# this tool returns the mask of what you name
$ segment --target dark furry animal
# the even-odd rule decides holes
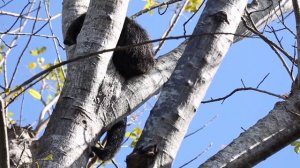
[[[124,119],[112,126],[108,132],[107,133],[106,144],[104,148],[98,148],[94,146],[93,145],[92,150],[98,158],[104,161],[106,161],[112,159],[115,154],[121,146],[123,141],[126,130],[127,123],[127,119],[125,116],[125,119]]]
[[[117,70],[126,80],[133,77],[147,73],[154,65],[153,50],[153,45],[150,43],[146,44],[128,48],[124,50],[115,51],[112,57],[112,60]],[[111,159],[119,149],[124,138],[124,135],[126,131],[126,126],[127,120],[126,118],[121,121],[115,124],[111,129],[107,131],[107,141],[105,147],[101,149],[96,147],[92,147],[92,151],[97,155],[100,160],[106,161]],[[134,21],[126,17],[124,24],[117,46],[128,46],[150,40],[145,30],[139,25]],[[66,36],[64,42],[65,45],[71,45],[76,44],[76,40],[79,33],[83,25],[86,14],[83,14],[79,17],[72,23],[67,31]]]
[[[143,74],[147,73],[154,65],[153,50],[153,45],[150,43],[146,44],[128,48],[129,49],[115,51],[112,57],[113,62],[118,72],[126,79]],[[134,21],[126,17],[124,24],[117,46],[128,46],[136,44],[150,40],[148,35],[144,29]],[[86,14],[83,14],[79,17],[72,23],[67,31],[65,39],[63,44],[70,45],[76,44],[76,40],[79,33],[83,25],[84,20]]]

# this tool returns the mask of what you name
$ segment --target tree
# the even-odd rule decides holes
[[[67,48],[68,61],[52,66],[47,70],[21,85],[9,93],[5,101],[9,100],[16,91],[33,83],[52,69],[68,64],[67,75],[62,92],[45,131],[41,138],[29,145],[33,156],[33,166],[50,167],[80,167],[86,164],[89,158],[89,148],[102,132],[131,113],[160,90],[160,96],[147,121],[141,137],[136,145],[134,150],[127,158],[127,167],[170,167],[174,160],[181,142],[193,117],[205,94],[221,62],[232,42],[237,42],[250,35],[254,34],[266,42],[279,56],[283,53],[294,65],[297,61],[279,46],[271,41],[256,29],[292,10],[292,2],[288,0],[276,1],[254,1],[245,9],[247,1],[207,1],[204,9],[192,35],[184,42],[169,53],[158,58],[156,66],[150,73],[125,82],[116,72],[110,61],[112,52],[106,52],[115,47],[122,27],[128,4],[127,0],[109,1],[83,1],[65,0],[63,4],[63,32],[65,32],[71,21],[87,10],[87,14],[84,26],[78,37],[76,47]],[[286,101],[277,103],[274,108],[268,115],[242,134],[229,145],[199,167],[251,167],[295,140],[299,137],[299,124],[297,120],[299,113],[297,102],[298,83],[294,81],[290,96],[278,96]],[[286,67],[293,81],[293,73]],[[297,1],[294,1],[294,8],[297,9]],[[244,88],[260,91],[258,88]],[[112,19],[106,19],[108,15]]]

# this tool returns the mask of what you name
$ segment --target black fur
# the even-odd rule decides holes
[[[147,73],[154,65],[153,50],[153,45],[150,43],[141,45],[123,50],[115,51],[112,57],[113,62],[118,72],[126,79],[143,74]],[[126,17],[124,24],[117,46],[128,46],[133,44],[137,44],[142,42],[150,40],[147,33],[143,28],[134,21]],[[84,20],[86,14],[83,14],[79,17],[72,23],[67,31],[65,39],[63,44],[70,45],[76,44],[76,40],[79,33],[83,25]]]
[[[135,76],[147,73],[154,65],[153,50],[153,45],[150,43],[141,45],[134,47],[130,47],[124,50],[115,51],[112,57],[112,60],[117,70],[126,80]],[[126,124],[127,120],[126,118],[121,121],[115,124],[111,129],[107,131],[107,141],[105,147],[103,148],[92,147],[92,151],[97,155],[100,160],[106,161],[112,159],[113,157],[120,147],[125,135],[126,129]],[[124,24],[117,46],[127,46],[140,43],[146,41],[150,40],[145,30],[139,25],[134,21],[126,17]],[[76,40],[79,33],[83,25],[84,20],[86,14],[83,14],[79,17],[72,23],[67,31],[66,36],[64,42],[65,45],[71,45],[76,44]]]
[[[112,159],[115,154],[119,149],[120,148],[123,141],[126,130],[127,120],[126,116],[125,119],[124,119],[112,126],[112,128],[107,132],[107,136],[106,143],[105,147],[103,148],[92,147],[92,150],[98,157],[100,159],[103,161],[106,161]]]
[[[86,14],[83,14],[81,15],[76,19],[72,22],[67,31],[66,34],[64,41],[65,46],[66,45],[70,45],[69,46],[77,43],[77,37],[80,32],[83,25],[83,24],[85,17]]]

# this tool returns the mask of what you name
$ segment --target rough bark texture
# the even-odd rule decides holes
[[[299,87],[294,87],[292,93],[294,95],[284,102],[280,102],[276,103],[274,108],[267,116],[260,120],[253,126],[247,130],[237,138],[230,143],[227,147],[220,151],[200,166],[201,168],[222,167],[238,168],[239,167],[252,167],[261,161],[265,159],[275,153],[289,144],[300,137],[300,133],[299,106],[299,90],[295,90]],[[266,9],[267,6],[271,6],[274,11],[269,11],[265,10],[264,12],[275,13],[273,12],[280,8],[277,7],[279,0],[272,3],[268,1],[262,1],[258,4],[261,5],[260,9]],[[281,1],[282,9],[292,9],[292,5],[291,1]],[[280,16],[282,14],[277,11],[277,15]],[[258,17],[253,17],[254,20],[258,20]],[[281,11],[284,13],[285,11]]]
[[[190,122],[206,91],[211,81],[228,49],[233,41],[233,37],[230,33],[234,34],[238,25],[247,3],[247,1],[221,1],[208,1],[192,35],[208,34],[206,35],[190,38],[188,42],[182,57],[180,58],[176,67],[170,79],[163,88],[159,99],[152,111],[147,121],[142,135],[132,154],[127,157],[127,163],[128,167],[171,167],[173,161]],[[225,34],[214,34],[216,33],[227,33]]]
[[[9,149],[8,142],[7,129],[6,118],[5,114],[6,114],[4,110],[4,106],[2,98],[0,98],[0,145],[1,143],[0,148],[0,167],[8,168],[10,167],[9,156]]]
[[[44,167],[80,167],[86,163],[89,152],[89,147],[100,132],[100,130],[105,131],[107,128],[138,107],[152,95],[158,91],[167,80],[172,72],[179,58],[186,47],[185,42],[174,50],[158,60],[155,68],[147,75],[133,79],[121,87],[122,83],[116,75],[115,71],[113,66],[109,66],[106,74],[106,64],[103,68],[102,64],[108,63],[109,58],[109,54],[100,56],[102,58],[93,58],[79,63],[73,64],[68,67],[68,75],[60,101],[58,103],[44,136],[38,142],[36,146],[39,151],[34,155],[36,159],[41,159],[51,154],[54,156],[54,160],[43,161],[39,160],[38,165]],[[65,31],[69,23],[81,13],[85,12],[88,2],[80,0],[65,0],[63,14],[63,27]],[[76,54],[73,46],[69,48],[69,57],[79,54],[91,52],[102,49],[107,46],[105,42],[103,43],[99,42],[97,38],[89,37],[88,34],[79,37],[82,41],[76,48]],[[257,11],[256,15],[259,23],[272,21]],[[247,32],[243,26],[239,27],[238,32]],[[103,10],[99,6],[89,10]],[[114,40],[111,39],[109,44],[113,46]],[[89,20],[84,24],[92,24]],[[288,0],[283,0],[282,3],[288,2]],[[118,2],[109,2],[110,5]],[[120,22],[113,18],[116,23]],[[99,48],[88,48],[94,46]],[[89,18],[91,21],[96,18]],[[274,6],[279,5],[274,2]],[[108,60],[103,60],[104,56]],[[103,81],[102,80],[104,75],[106,76]]]
[[[253,126],[243,133],[236,139],[232,141],[229,145],[198,167],[205,168],[221,168],[225,167],[230,168],[239,168],[241,167],[246,168],[255,166],[256,164],[270,156],[291,143],[300,137],[300,101],[300,93],[298,90],[295,94],[286,101],[276,103],[274,108],[267,116],[260,120]]]
[[[118,98],[121,87],[119,78],[115,77],[115,74],[110,71],[106,72],[112,53],[105,53],[105,54],[72,64],[68,65],[67,78],[62,93],[43,136],[40,139],[37,144],[39,150],[35,153],[34,157],[36,165],[32,166],[49,167],[53,168],[58,167],[81,167],[87,162],[90,151],[89,146],[93,145],[95,140],[98,136],[103,126],[110,126],[112,121],[116,118],[115,113],[111,107],[110,100]],[[93,52],[107,48],[115,48],[118,37],[121,31],[127,8],[128,0],[114,0],[100,1],[96,0],[90,2],[90,5],[83,28],[78,37],[77,45],[73,56],[80,55]],[[53,160],[48,160],[42,159],[50,155],[53,155]],[[71,2],[64,1],[64,4],[70,4]]]
[[[25,168],[29,167],[32,163],[32,154],[35,150],[35,145],[32,144],[35,135],[31,129],[31,127],[25,127],[23,128],[16,125],[11,125],[9,130],[8,128],[9,149],[10,159],[10,164],[11,168],[15,168],[20,167]]]
[[[288,12],[292,11],[292,5],[290,0],[286,0],[282,1],[275,0],[273,1],[253,1],[251,5],[250,3],[247,7],[248,12],[253,12],[251,15],[252,20],[255,24],[257,28],[261,28],[263,27],[270,22],[277,19],[282,14],[288,13]],[[132,167],[137,167],[141,164],[150,162],[151,164],[151,157],[152,153],[151,152],[153,148],[149,150],[150,152],[146,153],[148,149],[143,151],[145,153],[139,154],[140,153],[135,153],[134,152],[132,156],[129,157],[134,158],[134,159]],[[246,28],[242,22],[240,22],[240,23],[237,30],[235,34],[240,35],[251,35],[251,32]],[[186,42],[183,42],[178,51],[182,52],[182,50],[184,50],[186,46]],[[235,36],[234,41],[234,42],[238,42],[240,40],[244,38],[243,36]],[[171,64],[172,59],[167,62]],[[171,138],[178,139],[175,136]],[[262,161],[265,158],[261,158]],[[167,130],[170,131],[172,130]]]
[[[300,33],[300,9],[299,5],[300,1],[298,0],[292,0],[293,7],[295,16],[296,25],[296,29],[297,37],[296,36],[297,42],[297,50],[298,60],[300,57],[299,58],[300,49],[300,35],[299,37]],[[300,89],[300,83],[299,85],[300,77],[300,64],[298,64],[298,74],[296,79],[297,81],[298,82],[294,84],[298,86],[293,86],[296,87],[298,89]]]

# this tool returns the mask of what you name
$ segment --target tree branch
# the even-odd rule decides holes
[[[274,108],[267,116],[260,120],[253,126],[243,133],[236,139],[232,141],[229,145],[198,167],[204,168],[219,167],[241,168],[239,167],[252,167],[256,165],[256,164],[270,156],[300,137],[300,122],[299,113],[300,115],[299,90],[295,94],[286,101],[276,103]]]
[[[4,110],[4,106],[2,98],[0,96],[0,145],[1,143],[0,148],[0,167],[7,168],[11,167],[10,166],[9,157],[9,149],[8,142],[6,118],[6,114]]]
[[[182,140],[190,122],[194,115],[196,110],[204,96],[207,89],[222,60],[233,41],[234,36],[221,34],[217,35],[198,37],[193,37],[188,40],[185,50],[182,56],[179,60],[173,73],[168,81],[164,86],[162,90],[159,98],[156,104],[152,110],[142,134],[133,152],[126,158],[127,166],[132,168],[137,167],[171,167],[173,160],[174,160]],[[194,31],[193,35],[204,33],[224,32],[235,33],[238,26],[247,3],[247,1],[234,0],[229,2],[221,0],[219,1],[213,1],[209,0],[206,5]]]
[[[296,39],[297,37],[297,47],[298,63],[298,69],[297,82],[295,84],[298,89],[300,88],[300,65],[299,60],[300,56],[299,58],[300,50],[300,15],[299,0],[292,0],[293,4],[294,11],[296,23],[296,28],[297,34]]]

